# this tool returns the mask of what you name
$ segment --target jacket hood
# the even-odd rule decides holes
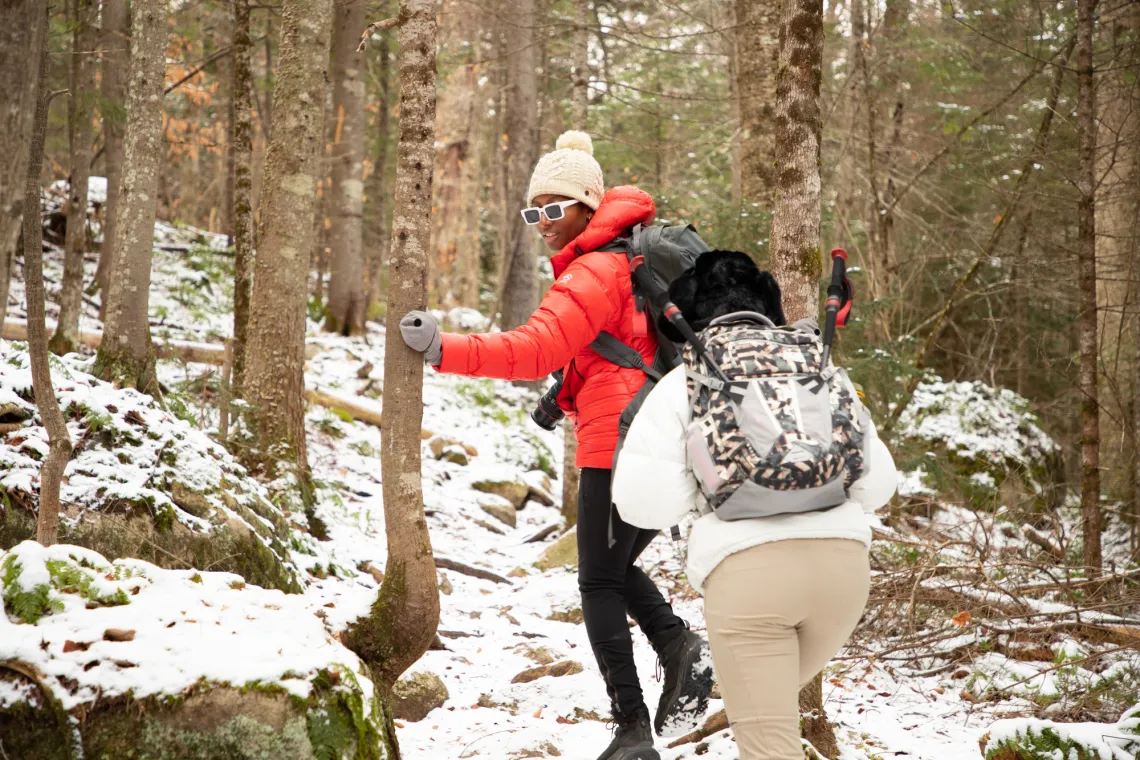
[[[582,233],[551,258],[552,267],[556,279],[577,256],[599,249],[637,224],[649,224],[654,219],[656,210],[654,201],[649,194],[633,186],[618,186],[607,191],[587,227]]]

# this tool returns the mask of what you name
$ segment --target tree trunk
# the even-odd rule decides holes
[[[440,94],[436,116],[436,192],[432,247],[435,255],[429,265],[429,280],[436,302],[445,307],[459,306],[478,307],[479,244],[478,213],[475,200],[479,190],[479,163],[476,156],[480,126],[477,61],[479,48],[472,42],[478,39],[479,19],[474,8],[464,0],[445,0],[440,17],[445,26],[441,32],[441,53],[455,61]]]
[[[243,397],[247,333],[252,292],[252,276],[254,260],[254,224],[252,198],[252,144],[253,132],[251,107],[253,82],[251,66],[250,17],[249,0],[232,0],[233,21],[232,84],[232,128],[231,159],[233,166],[233,205],[232,232],[234,259],[233,372],[232,392],[235,397]]]
[[[331,252],[331,271],[325,327],[331,331],[354,335],[362,334],[368,305],[364,274],[363,245],[363,170],[365,127],[364,105],[366,100],[364,55],[357,50],[365,23],[366,0],[336,0],[333,53],[333,107],[334,131],[332,145],[331,227],[329,233]]]
[[[1077,0],[1077,67],[1078,89],[1077,112],[1078,150],[1078,260],[1079,352],[1080,360],[1079,387],[1082,395],[1080,410],[1081,436],[1081,495],[1083,518],[1084,564],[1088,573],[1099,574],[1102,565],[1099,451],[1096,262],[1097,249],[1095,215],[1096,174],[1095,169],[1096,114],[1093,75],[1093,52],[1094,22],[1097,0]]]
[[[103,209],[103,239],[94,285],[100,293],[100,318],[105,319],[105,310],[109,287],[110,272],[116,236],[118,205],[124,158],[125,107],[129,72],[130,24],[128,0],[103,0],[103,52],[101,72],[101,94],[100,109],[104,139],[104,160],[107,183],[107,199]]]
[[[781,49],[777,77],[775,110],[778,199],[773,218],[771,260],[772,271],[781,287],[785,314],[789,322],[818,315],[818,290],[821,271],[820,256],[820,192],[821,182],[819,165],[821,125],[820,94],[823,34],[822,19],[822,0],[795,0],[785,3],[780,28]]]
[[[71,61],[71,96],[69,100],[70,172],[63,278],[59,299],[59,314],[56,331],[48,346],[56,354],[65,354],[76,350],[83,291],[84,257],[87,246],[88,181],[92,156],[92,121],[95,98],[95,77],[98,30],[96,25],[99,3],[95,0],[75,0],[75,23]]]
[[[758,204],[760,213],[771,213],[776,199],[776,153],[774,111],[777,95],[778,32],[780,25],[779,5],[768,0],[734,0],[737,20],[736,65],[736,82],[740,103],[741,153],[741,187],[745,205]]]
[[[841,116],[838,123],[845,127],[844,138],[835,175],[836,196],[835,209],[835,223],[832,232],[833,247],[850,247],[856,242],[850,221],[855,204],[857,176],[855,154],[857,149],[855,138],[860,106],[857,83],[862,74],[862,58],[864,54],[864,17],[863,0],[849,0],[848,11],[850,19],[850,34],[847,47],[847,77],[845,89],[840,96]],[[859,257],[861,266],[866,267],[857,245],[852,251]]]
[[[577,448],[577,442],[574,424],[567,419],[563,424],[564,432],[564,460],[563,473],[562,514],[568,527],[576,525],[579,487],[579,471],[575,463]]]
[[[514,26],[510,28],[507,42],[510,77],[506,109],[507,213],[508,223],[504,256],[504,274],[502,279],[501,322],[502,329],[509,330],[523,324],[537,307],[538,299],[536,238],[520,221],[515,210],[529,204],[526,194],[531,173],[538,158],[537,60],[535,42],[535,0],[518,0],[512,7],[511,15]]]
[[[56,543],[59,521],[61,480],[72,451],[72,444],[55,393],[51,377],[45,322],[45,291],[43,277],[42,228],[39,214],[28,213],[23,216],[25,279],[29,335],[28,340],[34,392],[38,410],[49,439],[49,453],[41,468],[39,508],[36,539],[45,547]],[[29,36],[40,41],[38,92],[27,162],[24,208],[38,208],[40,199],[40,178],[50,99],[50,45],[46,31],[48,19],[46,9],[34,20],[27,17]]]
[[[162,106],[167,29],[167,5],[165,0],[134,0],[132,11],[131,60],[124,152],[124,165],[117,216],[116,241],[111,265],[104,336],[95,365],[95,373],[103,379],[156,395],[159,391],[155,368],[155,355],[149,328],[149,291],[161,159],[163,155],[162,126]]]
[[[6,105],[0,112],[0,324],[4,319],[8,301],[10,273],[16,245],[20,235],[25,183],[39,76],[39,58],[28,53],[42,49],[45,28],[41,21],[44,14],[43,4],[34,0],[9,0],[5,5],[4,23],[0,25],[0,102]],[[35,199],[33,215],[39,220],[39,195]]]
[[[372,173],[369,178],[368,201],[367,209],[371,209],[371,219],[368,251],[369,312],[373,310],[384,299],[385,283],[384,275],[386,254],[389,244],[388,204],[389,190],[387,180],[390,103],[390,67],[389,32],[384,32],[377,46],[378,76],[377,128],[376,133],[377,146]]]
[[[789,321],[818,316],[818,289],[821,270],[820,256],[821,182],[819,161],[821,132],[820,94],[823,46],[823,0],[789,0],[783,4],[779,27],[780,50],[776,79],[775,122],[776,177],[778,198],[773,218],[771,260],[772,272],[781,286],[784,311]],[[838,745],[822,704],[822,674],[818,674],[800,693],[803,735],[825,758],[838,758]]]
[[[283,23],[275,92],[276,110],[268,149],[260,211],[259,236],[247,338],[244,395],[251,407],[244,417],[254,437],[256,456],[267,456],[297,466],[300,478],[308,475],[304,429],[303,370],[310,253],[314,244],[313,220],[323,141],[324,87],[331,29],[332,0],[287,0],[282,7]]]
[[[572,104],[571,129],[588,131],[589,87],[590,81],[589,58],[589,4],[585,2],[574,3],[575,13],[574,20],[575,28],[572,47]]]
[[[1131,460],[1135,433],[1131,428],[1134,368],[1137,360],[1133,332],[1137,329],[1140,265],[1137,241],[1140,216],[1140,93],[1135,74],[1140,68],[1140,4],[1122,5],[1102,17],[1100,32],[1113,52],[1103,73],[1097,75],[1096,94],[1098,104],[1096,177],[1098,181],[1095,214],[1097,237],[1097,289],[1100,361],[1102,369],[1099,388],[1101,441],[1100,455],[1106,493],[1117,500],[1130,498],[1132,478]]]
[[[432,0],[406,0],[400,7],[400,115],[394,214],[394,237],[390,261],[392,274],[386,321],[388,339],[385,349],[385,408],[399,413],[385,414],[381,461],[388,556],[384,580],[368,617],[357,621],[347,630],[348,645],[368,664],[383,693],[390,689],[398,677],[421,657],[433,639],[439,622],[439,595],[432,549],[423,509],[421,475],[421,441],[423,358],[398,340],[400,319],[407,311],[426,307],[426,265],[430,249],[435,99],[435,9]]]

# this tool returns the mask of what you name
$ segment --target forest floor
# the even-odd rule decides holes
[[[538,541],[526,542],[547,527],[560,525],[560,480],[546,483],[542,471],[561,473],[561,435],[539,430],[526,416],[536,394],[504,383],[443,376],[427,370],[423,428],[447,439],[448,456],[437,458],[424,440],[424,497],[435,555],[503,577],[488,581],[454,570],[440,569],[442,649],[427,652],[412,670],[436,673],[448,688],[447,701],[418,722],[399,721],[398,737],[405,756],[424,759],[550,757],[592,760],[609,741],[608,704],[582,624],[574,567],[538,570],[533,565],[557,539],[561,529]],[[823,697],[846,760],[954,760],[980,757],[979,741],[999,719],[1054,715],[1045,709],[1103,682],[1140,675],[1137,620],[1106,613],[1082,621],[1119,633],[1097,639],[1068,624],[1070,607],[1042,600],[1033,611],[1053,618],[1022,617],[1035,630],[1051,627],[1032,656],[1016,656],[1012,646],[987,646],[997,634],[950,603],[938,606],[935,590],[968,599],[971,585],[994,619],[1018,625],[995,591],[964,576],[953,586],[950,572],[935,572],[906,554],[938,557],[941,568],[973,563],[953,546],[983,534],[1024,555],[1027,540],[962,507],[946,506],[908,517],[906,532],[888,529],[875,547],[877,587],[896,582],[901,565],[918,563],[905,578],[910,600],[892,608],[902,621],[884,622],[883,606],[868,614],[868,625],[826,671]],[[318,614],[333,635],[365,611],[375,595],[376,583],[364,564],[383,568],[386,554],[379,459],[380,430],[313,404],[307,414],[310,462],[319,487],[316,513],[329,527],[318,556],[294,554],[304,578],[305,602],[294,606],[298,615]],[[155,336],[215,343],[229,334],[231,260],[217,237],[160,225],[151,300]],[[370,322],[365,337],[351,339],[324,334],[310,321],[310,341],[316,352],[306,366],[306,384],[382,408],[384,329]],[[696,632],[704,629],[701,602],[683,580],[683,546],[661,536],[644,553],[641,563]],[[188,406],[203,432],[214,432],[217,421],[209,380],[218,368],[165,360],[160,367],[161,380]],[[730,730],[726,728],[698,741],[662,751],[662,758],[737,758]],[[646,639],[634,631],[635,655],[648,703],[654,707],[660,692],[655,656]],[[524,483],[532,495],[508,525],[504,499],[475,489],[475,483]],[[1084,728],[1113,760],[1130,756],[1114,753],[1114,714]],[[540,663],[577,662],[530,682],[512,683],[516,676]],[[22,317],[23,291],[18,267],[8,315]],[[60,279],[61,259],[54,249],[45,264],[49,288]],[[82,328],[101,329],[91,300]],[[724,707],[714,699],[710,715]],[[1026,609],[1024,594],[1013,607]],[[96,261],[89,259],[88,282]]]

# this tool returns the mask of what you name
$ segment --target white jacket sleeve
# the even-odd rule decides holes
[[[892,455],[878,435],[873,422],[867,432],[871,437],[864,474],[848,488],[848,498],[861,503],[865,512],[871,513],[883,506],[891,499],[897,489],[898,477]]]
[[[612,499],[624,521],[640,528],[662,530],[677,524],[686,513],[695,507],[699,492],[697,483],[687,463],[686,444],[686,427],[688,415],[688,397],[684,367],[678,367],[666,375],[650,393],[633,421],[620,453],[612,485]]]

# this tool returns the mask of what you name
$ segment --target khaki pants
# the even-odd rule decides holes
[[[816,675],[843,645],[858,623],[868,597],[870,576],[867,550],[862,542],[845,539],[808,539],[768,542],[728,556],[709,576],[705,590],[705,617],[717,677],[742,760],[803,760],[799,726],[798,690]]]

